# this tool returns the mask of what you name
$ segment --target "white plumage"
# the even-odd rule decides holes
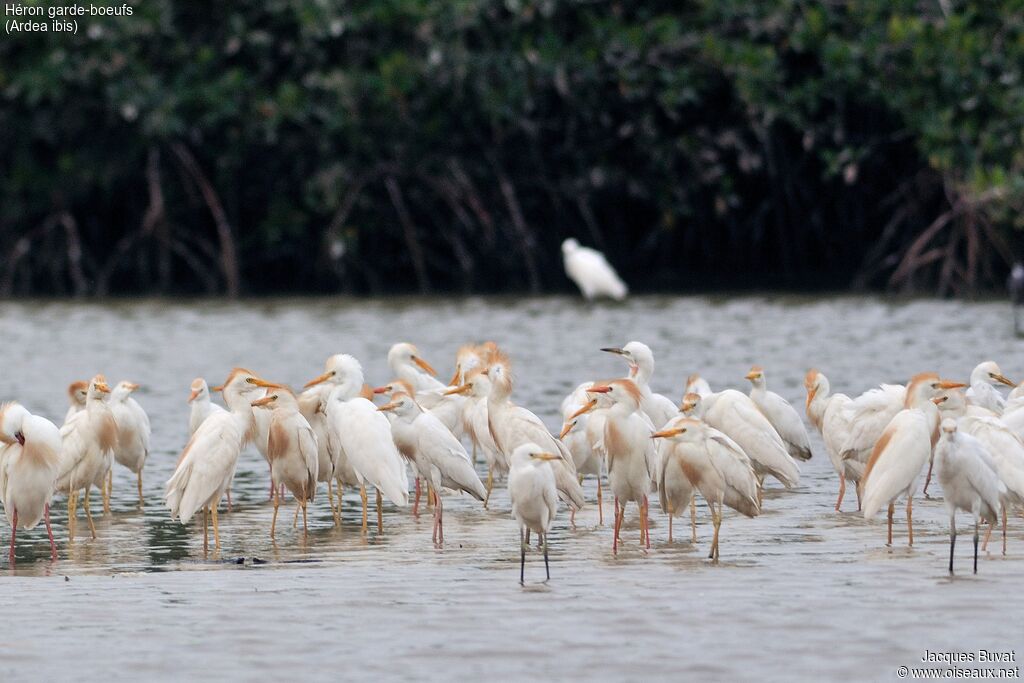
[[[859,482],[863,474],[865,463],[852,459],[844,460],[841,454],[843,446],[848,438],[851,426],[850,397],[841,393],[830,394],[830,385],[826,376],[813,368],[805,377],[805,387],[807,391],[806,411],[809,419],[821,433],[829,458],[840,480],[840,487],[835,506],[836,511],[840,510],[846,487],[846,481]]]
[[[149,453],[151,432],[150,422],[147,414],[131,395],[138,388],[137,384],[121,380],[114,388],[110,395],[109,404],[117,429],[117,446],[114,451],[115,461],[136,474],[139,504],[143,504],[142,483],[142,475],[144,466]]]
[[[189,436],[191,437],[206,418],[210,415],[216,413],[223,413],[227,411],[221,406],[212,402],[208,385],[204,378],[195,378],[191,384],[189,425]]]
[[[513,450],[510,456],[510,468],[508,486],[511,503],[512,517],[517,520],[520,528],[520,540],[521,560],[520,583],[524,581],[525,556],[529,530],[539,534],[543,544],[546,574],[550,579],[548,564],[547,535],[557,511],[557,499],[556,476],[550,465],[560,460],[560,455],[543,451],[537,444],[528,442],[520,445]]]
[[[970,385],[966,392],[966,398],[969,405],[974,405],[991,411],[997,415],[1002,413],[1006,405],[1006,400],[993,386],[997,383],[1006,386],[1015,387],[1014,383],[1003,375],[998,365],[993,361],[986,361],[979,364],[972,370],[969,381]]]
[[[790,456],[798,460],[809,460],[812,455],[808,433],[799,414],[788,401],[778,394],[767,389],[767,383],[764,371],[760,366],[754,366],[745,377],[753,384],[749,397],[771,424],[785,444]]]
[[[13,566],[16,529],[33,529],[44,517],[51,546],[51,558],[56,560],[56,551],[49,519],[49,505],[53,495],[61,459],[61,439],[59,429],[47,419],[32,414],[17,402],[0,404],[0,499],[12,531],[9,561]]]
[[[581,246],[577,240],[569,238],[562,243],[563,262],[567,276],[576,284],[585,298],[589,300],[600,297],[607,297],[616,300],[624,300],[629,290],[602,253],[590,248]]]

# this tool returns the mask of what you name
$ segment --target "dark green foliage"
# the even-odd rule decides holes
[[[1024,163],[1024,2],[797,1],[607,2],[596,0],[373,0],[238,0],[219,4],[147,0],[133,4],[132,17],[81,19],[79,34],[11,34],[0,45],[0,294],[455,290],[485,291],[565,288],[558,245],[568,235],[605,250],[635,289],[701,289],[718,286],[846,287],[850,284],[963,292],[1000,285],[1021,218]]]

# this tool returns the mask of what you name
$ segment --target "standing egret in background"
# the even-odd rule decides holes
[[[577,286],[588,301],[599,297],[607,297],[620,302],[627,296],[628,289],[601,252],[590,248],[581,246],[575,238],[568,238],[563,242],[561,247],[566,274]]]
[[[943,490],[943,497],[950,516],[950,545],[949,574],[954,574],[953,564],[956,535],[955,516],[957,508],[968,512],[974,517],[974,573],[977,573],[980,518],[995,519],[1001,506],[1000,499],[1005,492],[1005,487],[996,473],[990,454],[979,440],[958,430],[956,421],[951,418],[944,418],[941,427],[942,434],[935,448],[935,458],[938,465],[938,478]]]
[[[143,506],[142,476],[145,463],[149,452],[151,428],[148,416],[141,406],[130,395],[139,388],[138,384],[122,380],[112,390],[109,400],[109,404],[118,431],[117,446],[114,451],[114,460],[136,474],[139,505]],[[108,475],[107,493],[108,499],[112,492],[112,468]]]
[[[556,490],[555,475],[551,466],[563,458],[560,454],[544,452],[536,443],[527,443],[517,446],[511,455],[508,486],[513,516],[520,526],[520,547],[521,555],[520,584],[524,584],[525,556],[528,544],[528,534],[531,530],[537,534],[543,548],[545,564],[546,580],[550,580],[548,553],[548,532],[556,514],[558,495]]]
[[[35,415],[16,402],[0,404],[0,499],[11,527],[9,563],[14,566],[17,529],[31,530],[44,518],[50,544],[52,561],[58,558],[50,522],[49,505],[53,495],[61,461],[61,435],[57,427],[50,421]]]
[[[90,508],[90,492],[93,485],[102,491],[105,486],[107,474],[113,462],[113,452],[117,445],[117,427],[109,406],[103,397],[111,391],[102,375],[97,375],[90,381],[87,394],[86,407],[73,415],[60,431],[62,439],[61,452],[61,464],[57,482],[57,490],[68,493],[69,540],[74,540],[78,492],[84,489],[84,507],[92,538],[97,538]]]
[[[447,391],[467,395],[463,408],[463,423],[466,431],[475,447],[483,452],[488,469],[486,484],[486,494],[483,507],[487,508],[495,477],[507,474],[510,466],[507,457],[498,447],[490,431],[488,417],[488,397],[491,391],[491,383],[489,377],[483,372],[483,368],[477,368],[464,377],[465,384]]]
[[[913,546],[912,502],[922,470],[930,458],[939,420],[938,408],[932,400],[941,390],[965,386],[956,382],[940,381],[936,373],[921,373],[912,378],[905,391],[905,408],[894,416],[879,438],[868,461],[861,483],[864,519],[872,518],[882,506],[888,504],[888,545],[892,546],[892,530],[895,500],[905,496],[907,504],[908,544]]]
[[[367,534],[367,483],[376,489],[378,533],[383,531],[382,493],[398,507],[404,507],[408,502],[408,482],[405,464],[393,441],[390,423],[371,401],[362,396],[364,377],[361,364],[349,354],[336,354],[327,359],[324,373],[307,383],[306,388],[329,382],[332,388],[327,400],[325,411],[328,424],[328,440],[343,451],[343,456],[353,469],[360,488],[362,504],[362,533]]]
[[[702,398],[709,396],[713,393],[709,383],[702,377],[699,374],[693,373],[687,379],[684,391],[684,396],[691,393],[696,394]]]
[[[1014,383],[1002,374],[998,365],[993,361],[986,361],[977,365],[971,372],[969,381],[970,385],[966,392],[966,398],[969,405],[974,405],[991,411],[998,416],[1002,413],[1006,404],[1006,400],[994,387],[996,383],[1015,388]]]
[[[69,401],[69,406],[64,419],[64,424],[66,424],[74,414],[84,409],[86,402],[89,384],[88,382],[82,380],[73,382],[69,385],[67,390]]]
[[[809,460],[812,455],[808,433],[799,414],[792,405],[778,394],[767,389],[767,381],[762,366],[754,365],[745,377],[752,385],[749,397],[768,420],[782,439],[791,457],[798,460]]]
[[[718,430],[697,419],[678,417],[666,429],[653,433],[652,437],[670,440],[674,447],[664,451],[670,462],[663,463],[663,472],[678,468],[699,491],[711,510],[714,532],[709,558],[717,562],[719,558],[719,531],[722,520],[722,505],[727,506],[749,517],[757,516],[760,512],[758,497],[758,482],[750,460],[737,443]]]
[[[309,423],[301,414],[298,401],[290,389],[282,385],[268,384],[266,395],[252,402],[251,407],[265,410],[270,414],[267,449],[272,481],[275,487],[274,506],[270,536],[274,538],[278,511],[281,501],[280,488],[285,486],[292,494],[302,511],[304,536],[308,535],[307,504],[314,499],[318,477],[318,451],[316,437]]]
[[[389,403],[377,409],[383,412],[393,411],[395,418],[392,425],[392,434],[396,433],[396,428],[407,428],[402,440],[411,439],[412,460],[421,477],[429,483],[435,493],[435,509],[431,541],[438,545],[443,545],[443,504],[440,492],[442,487],[457,491],[464,491],[482,501],[486,498],[486,489],[476,473],[468,453],[447,427],[434,414],[423,410],[409,394],[396,392]]]
[[[241,451],[252,432],[253,414],[252,400],[259,397],[267,383],[248,370],[236,367],[228,377],[221,389],[228,410],[223,413],[214,413],[207,417],[193,435],[179,457],[175,471],[166,484],[164,500],[170,511],[172,520],[176,518],[185,525],[198,510],[203,509],[204,551],[208,549],[207,515],[213,518],[215,548],[220,548],[217,505],[229,486]]]

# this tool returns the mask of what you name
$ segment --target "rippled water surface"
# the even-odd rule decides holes
[[[678,524],[675,544],[667,544],[667,520],[652,503],[652,550],[640,551],[636,510],[627,513],[624,549],[612,556],[610,528],[597,523],[593,479],[584,483],[590,501],[572,530],[563,509],[551,535],[552,581],[543,585],[543,561],[536,551],[528,556],[526,589],[518,585],[518,534],[502,482],[488,511],[468,497],[446,497],[446,547],[437,550],[430,542],[430,519],[386,506],[384,535],[359,536],[359,495],[346,491],[342,528],[334,528],[324,495],[313,506],[308,541],[285,522],[271,544],[267,465],[253,449],[242,454],[234,486],[235,511],[221,516],[222,551],[204,557],[201,530],[170,522],[160,497],[187,436],[189,382],[198,375],[220,383],[233,365],[246,365],[269,379],[298,385],[320,373],[326,355],[344,351],[361,358],[369,382],[389,380],[385,357],[392,341],[411,340],[443,376],[451,372],[456,346],[468,340],[496,339],[514,357],[517,382],[514,398],[559,428],[558,403],[581,380],[622,374],[625,365],[597,349],[637,338],[651,345],[657,359],[653,388],[678,400],[685,376],[699,370],[715,388],[748,388],[742,377],[753,362],[765,365],[770,387],[802,406],[802,376],[810,365],[825,371],[836,390],[853,393],[930,368],[962,380],[982,357],[996,359],[1011,378],[1024,377],[1024,364],[1005,304],[772,298],[637,298],[622,306],[590,307],[569,298],[363,301],[288,300],[248,303],[0,303],[0,332],[7,361],[0,372],[0,394],[58,422],[64,417],[66,384],[98,372],[143,384],[137,396],[153,423],[152,451],[145,470],[145,508],[138,509],[133,475],[115,465],[113,513],[97,516],[98,539],[67,539],[65,499],[58,497],[53,510],[60,560],[51,564],[43,526],[20,535],[15,570],[6,564],[7,525],[2,526],[0,680],[299,678],[324,679],[364,674],[392,679],[523,678],[774,680],[814,679],[895,680],[897,667],[917,663],[926,650],[1023,649],[1024,519],[1012,518],[1008,554],[983,557],[977,577],[969,575],[969,536],[961,536],[956,579],[946,576],[947,522],[941,501],[921,501],[915,508],[915,547],[907,549],[904,534],[887,550],[883,518],[867,524],[848,501],[843,514],[832,512],[837,482],[820,440],[796,491],[769,486],[762,516],[753,520],[726,515],[719,566],[707,564],[710,518],[701,504],[696,546]]]

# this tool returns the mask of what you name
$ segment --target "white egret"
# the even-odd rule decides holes
[[[642,394],[634,382],[627,379],[621,379],[588,389],[588,393],[605,395],[613,402],[606,412],[603,441],[606,453],[609,482],[615,497],[616,520],[613,538],[613,553],[617,550],[626,504],[634,500],[640,509],[641,543],[650,548],[649,527],[648,523],[649,509],[648,493],[660,470],[656,450],[650,436],[654,431],[649,420],[640,411]]]
[[[809,460],[812,456],[808,433],[799,414],[788,401],[778,394],[767,389],[767,382],[764,370],[761,366],[754,365],[745,377],[752,385],[749,397],[768,420],[782,439],[791,457],[798,460]]]
[[[847,480],[853,482],[857,491],[859,508],[859,490],[856,486],[863,474],[865,464],[853,459],[843,460],[841,450],[848,437],[850,428],[850,409],[851,400],[847,395],[840,393],[830,393],[830,385],[826,375],[812,368],[805,376],[805,388],[807,392],[806,412],[811,422],[821,433],[828,455],[840,481],[839,492],[834,509],[839,512],[845,493]]]
[[[1007,507],[1024,504],[1024,442],[1007,426],[999,418],[967,415],[958,419],[957,424],[960,432],[978,439],[986,448],[990,456],[997,475],[1004,485],[1002,517],[1002,553],[1006,555],[1007,529]],[[986,550],[996,519],[987,517],[990,523],[982,548]]]
[[[703,398],[709,396],[713,393],[711,388],[708,382],[698,374],[695,373],[688,376],[683,395],[693,393]]]
[[[938,478],[943,490],[943,498],[950,517],[950,545],[949,574],[954,574],[953,564],[956,536],[955,515],[958,508],[968,512],[974,517],[974,573],[977,573],[979,526],[981,517],[995,519],[1001,506],[1000,499],[1005,492],[1005,487],[997,475],[990,454],[981,442],[968,434],[959,431],[955,420],[945,417],[941,426],[942,433],[935,449],[935,458],[938,464]]]
[[[94,485],[103,492],[107,474],[113,462],[113,452],[117,445],[117,427],[109,406],[104,397],[110,390],[103,376],[97,374],[89,383],[85,409],[74,414],[60,430],[62,440],[61,453],[61,464],[57,482],[57,490],[68,493],[69,539],[74,539],[78,492],[84,490],[84,508],[92,537],[97,538],[90,508],[90,490]]]
[[[400,434],[400,438],[413,455],[412,459],[419,473],[431,486],[435,494],[435,506],[432,539],[435,544],[443,545],[443,505],[440,493],[442,487],[457,491],[463,491],[483,502],[487,492],[475,471],[469,454],[451,432],[435,415],[423,410],[408,393],[394,393],[389,403],[380,407],[378,411],[392,411],[396,418],[392,423],[392,434]]]
[[[498,449],[508,458],[517,447],[526,443],[535,443],[547,452],[560,454],[562,459],[551,464],[560,498],[577,510],[585,504],[582,489],[576,478],[575,468],[570,454],[563,444],[550,433],[540,418],[530,411],[513,403],[510,398],[514,385],[509,357],[497,350],[491,364],[485,371],[491,382],[491,388],[487,401],[487,410],[489,430]]]
[[[850,430],[840,452],[844,460],[850,460],[866,465],[875,445],[894,416],[903,409],[906,402],[906,387],[902,385],[883,384],[878,387],[870,390],[853,399],[848,408],[850,412]]]
[[[520,528],[520,546],[521,556],[520,583],[524,584],[525,556],[528,544],[528,535],[531,530],[536,533],[543,547],[545,563],[546,579],[550,579],[548,556],[548,532],[557,512],[557,492],[554,472],[551,467],[562,459],[561,454],[545,452],[536,444],[527,442],[518,446],[512,451],[508,485],[513,518],[517,520]]]
[[[137,488],[140,506],[144,504],[142,487],[143,469],[149,453],[151,432],[150,421],[145,411],[131,395],[139,388],[138,384],[122,380],[112,390],[109,400],[110,408],[118,430],[117,446],[114,451],[114,460],[137,475]],[[112,494],[112,469],[108,475],[107,495]]]
[[[581,246],[575,238],[568,238],[561,244],[564,266],[567,275],[577,286],[587,300],[602,297],[607,297],[619,301],[624,299],[628,293],[628,289],[601,252],[591,248]]]
[[[193,380],[190,387],[191,392],[188,401],[190,405],[189,428],[189,437],[193,435],[203,421],[210,415],[216,413],[226,413],[227,411],[220,405],[212,402],[209,387],[204,378],[199,377]]]
[[[58,558],[50,522],[49,507],[54,491],[61,462],[61,435],[57,427],[49,420],[32,414],[17,402],[0,404],[0,499],[11,527],[9,562],[13,567],[17,529],[33,529],[40,520],[44,520],[50,544],[52,561]]]
[[[485,486],[486,492],[483,506],[487,508],[495,479],[499,476],[507,475],[509,468],[508,458],[496,444],[490,430],[488,415],[488,397],[491,391],[491,381],[480,367],[466,375],[463,385],[447,391],[467,395],[463,410],[463,422],[466,432],[475,446],[483,453],[488,470]]]
[[[302,512],[304,535],[308,535],[307,506],[314,498],[318,479],[318,450],[316,436],[308,421],[301,414],[298,401],[292,391],[283,385],[270,385],[265,396],[250,403],[253,408],[264,409],[270,414],[267,446],[272,481],[275,486],[274,507],[270,536],[274,538],[278,511],[281,502],[280,487],[285,487],[291,492]]]
[[[940,390],[965,386],[954,382],[940,381],[936,373],[922,373],[913,377],[906,388],[905,407],[892,418],[875,445],[861,481],[864,519],[871,519],[883,505],[888,504],[888,545],[892,546],[892,529],[895,501],[905,496],[907,503],[908,544],[913,546],[912,503],[922,469],[931,456],[933,444],[938,434],[938,409],[932,400]]]
[[[641,408],[655,426],[660,427],[678,414],[678,410],[675,404],[665,396],[652,392],[650,382],[654,369],[654,360],[652,351],[646,344],[636,341],[631,341],[621,348],[601,348],[602,351],[621,355],[629,365],[628,379],[632,380],[640,391],[642,396]]]
[[[197,511],[203,510],[204,551],[208,549],[208,517],[212,517],[215,547],[220,548],[217,507],[230,483],[241,451],[252,432],[253,412],[251,401],[265,393],[263,389],[269,384],[250,371],[242,368],[235,368],[220,389],[228,409],[225,413],[214,413],[208,416],[197,429],[179,456],[175,471],[166,484],[164,500],[173,518],[186,525]]]
[[[680,409],[684,414],[700,419],[733,439],[749,457],[762,489],[764,477],[770,475],[779,480],[787,489],[799,484],[800,470],[795,461],[790,457],[782,439],[748,396],[736,390],[726,390],[704,397],[694,394],[687,394]]]
[[[719,531],[722,520],[722,506],[725,505],[749,517],[757,516],[760,512],[758,497],[758,483],[751,461],[737,443],[720,431],[697,419],[678,417],[664,429],[654,433],[652,437],[668,439],[673,442],[673,447],[665,450],[667,461],[663,463],[663,471],[668,472],[678,469],[689,482],[700,491],[712,513],[714,532],[709,558],[717,562],[719,558]]]
[[[324,373],[307,383],[306,388],[323,383],[333,384],[325,409],[328,426],[328,439],[341,449],[346,460],[351,466],[358,482],[362,503],[362,533],[367,533],[367,483],[377,489],[378,534],[383,531],[382,494],[398,507],[404,507],[408,502],[408,482],[405,464],[393,441],[390,423],[371,401],[362,396],[364,377],[361,365],[355,358],[347,354],[336,354],[327,359]]]
[[[1004,397],[995,389],[994,384],[1000,384],[1011,387],[1015,387],[1014,383],[1003,375],[998,365],[993,361],[986,361],[977,365],[971,372],[969,381],[970,385],[966,392],[966,397],[968,404],[982,407],[991,411],[997,415],[1002,413],[1006,404]]]
[[[67,391],[69,400],[69,406],[64,419],[65,425],[74,414],[84,409],[87,397],[89,382],[79,380],[71,383],[68,387]]]

